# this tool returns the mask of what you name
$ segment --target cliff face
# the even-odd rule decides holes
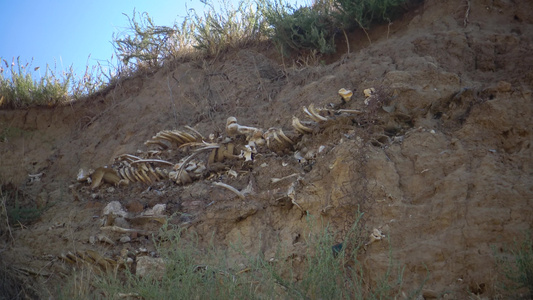
[[[396,264],[404,267],[404,289],[414,290],[424,281],[423,297],[462,298],[472,294],[492,298],[502,295],[497,283],[503,279],[495,258],[532,228],[533,220],[533,155],[532,151],[533,25],[533,4],[529,1],[429,1],[393,23],[369,31],[371,43],[358,32],[350,36],[351,51],[329,65],[284,67],[275,61],[273,53],[252,49],[233,51],[213,60],[187,62],[166,67],[157,73],[125,81],[105,95],[66,107],[0,112],[0,123],[4,139],[0,146],[0,180],[6,188],[19,189],[21,204],[36,203],[40,206],[50,206],[36,223],[2,234],[2,260],[19,268],[67,272],[64,266],[49,261],[67,251],[94,249],[112,258],[125,246],[119,243],[120,233],[107,234],[119,247],[86,242],[102,231],[93,216],[101,217],[102,210],[110,201],[118,200],[131,215],[160,204],[167,204],[166,215],[181,214],[174,222],[197,232],[200,242],[213,242],[220,247],[238,243],[246,253],[263,253],[267,259],[281,253],[288,259],[306,258],[305,235],[328,224],[338,243],[344,240],[359,211],[364,212],[362,227],[365,236],[378,228],[387,238],[367,246],[360,256],[370,279],[388,270],[390,252]],[[252,163],[228,159],[188,185],[178,185],[166,180],[151,186],[139,183],[113,188],[105,184],[91,191],[88,184],[74,184],[79,168],[95,168],[111,163],[120,153],[145,154],[151,149],[142,143],[161,130],[191,126],[204,135],[225,136],[226,117],[235,116],[240,124],[262,128],[278,127],[293,135],[295,145],[276,154],[267,149],[260,150]],[[309,120],[301,106],[327,108],[340,103],[339,88],[351,88],[355,94],[343,109],[363,111],[348,116],[320,113],[329,120],[317,126],[312,134],[296,134],[291,124],[293,116]],[[364,104],[363,90],[374,87],[387,110]],[[211,183],[221,181],[247,193],[244,199]],[[126,246],[154,248],[150,240],[135,237]],[[177,151],[161,153],[164,159],[177,163],[183,153]],[[317,221],[315,229],[309,228],[309,217]],[[234,263],[242,263],[238,253],[233,254]],[[297,174],[275,183],[271,179]],[[43,174],[30,181],[28,175]]]

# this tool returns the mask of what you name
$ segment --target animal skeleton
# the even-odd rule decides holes
[[[105,182],[115,185],[125,185],[135,182],[142,182],[149,185],[156,182],[169,179],[179,184],[186,184],[203,175],[209,164],[220,163],[227,159],[244,159],[244,161],[253,161],[253,154],[258,153],[258,148],[265,145],[270,150],[276,152],[286,149],[292,150],[300,136],[313,133],[318,126],[335,118],[322,115],[325,110],[329,115],[350,114],[360,114],[360,110],[340,110],[318,109],[312,103],[308,106],[302,108],[304,113],[311,121],[302,121],[294,115],[292,119],[292,126],[296,132],[295,137],[289,138],[281,128],[272,127],[265,131],[260,128],[241,125],[237,123],[237,118],[232,116],[227,118],[226,125],[226,133],[230,141],[218,143],[208,143],[204,141],[204,136],[192,127],[185,126],[185,130],[161,130],[144,144],[148,146],[152,145],[157,146],[160,150],[150,150],[142,157],[129,154],[123,154],[116,157],[111,167],[106,166],[87,171],[82,169],[78,175],[78,181],[86,181],[91,184],[91,189],[95,189]],[[167,150],[173,145],[180,149],[188,147],[185,151],[193,151],[189,155],[181,159],[178,164],[157,158],[163,150]],[[349,101],[354,92],[343,88],[337,92],[345,101]],[[246,139],[246,145],[231,142],[231,138],[242,134]],[[198,156],[203,153],[209,153],[207,162],[198,161]],[[293,195],[294,186],[288,194],[295,205],[301,208],[295,201]],[[375,89],[368,89],[364,91],[367,97],[375,93]],[[273,181],[282,180],[286,178],[279,179],[273,178]]]

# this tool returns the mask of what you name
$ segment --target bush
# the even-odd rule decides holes
[[[146,12],[137,15],[135,9],[131,18],[128,15],[124,14],[128,19],[130,27],[126,32],[119,35],[113,35],[112,40],[113,45],[118,56],[124,65],[132,64],[137,67],[142,66],[154,67],[155,66],[160,66],[163,60],[172,56],[174,50],[176,38],[175,37],[178,32],[177,27],[158,26],[154,25],[152,18]],[[137,16],[140,20],[136,20]]]
[[[47,64],[44,75],[38,80],[33,79],[31,73],[31,63],[22,64],[18,56],[16,63],[14,58],[10,65],[4,58],[3,62],[6,68],[0,67],[0,107],[19,108],[44,105],[51,106],[64,102],[68,99],[68,89],[72,79],[72,73],[64,73],[60,76],[53,72]],[[34,71],[39,69],[37,66]]]
[[[76,76],[71,65],[67,71],[58,71],[55,66],[53,71],[48,64],[44,70],[44,74],[37,80],[33,79],[31,67],[32,62],[22,64],[19,56],[15,61],[14,57],[10,65],[5,59],[2,60],[5,68],[0,65],[0,108],[25,108],[33,106],[54,106],[72,101],[94,93],[106,86],[107,82],[104,78],[101,66],[99,69],[95,66],[90,69],[87,65],[84,75],[80,77]],[[34,67],[33,72],[39,71],[41,67]]]
[[[496,260],[501,272],[506,277],[507,281],[503,283],[503,287],[506,291],[511,292],[513,296],[517,296],[518,291],[524,291],[529,299],[533,299],[533,238],[531,232],[526,232],[521,242],[516,241],[511,249],[507,249],[507,255],[497,255]]]
[[[135,67],[146,66],[151,67],[160,66],[165,61],[171,60],[194,49],[200,50],[208,55],[215,55],[228,48],[240,46],[255,41],[261,40],[262,31],[262,18],[252,4],[251,0],[242,0],[238,2],[236,9],[226,2],[221,1],[220,11],[215,8],[214,2],[207,0],[200,0],[207,8],[202,16],[192,9],[180,25],[175,24],[171,27],[163,26],[156,26],[153,21],[147,13],[138,14],[134,11],[132,17],[127,16],[130,28],[122,34],[113,36],[113,44],[117,55],[126,66],[132,63]]]
[[[329,17],[329,8],[307,7],[301,7],[297,9],[289,5],[284,4],[279,0],[272,3],[267,0],[261,0],[261,7],[262,13],[270,27],[267,32],[282,54],[286,55],[293,50],[316,50],[323,54],[335,52],[335,45],[334,41],[335,33],[335,29],[332,21]]]
[[[24,199],[24,195],[18,190],[8,191],[3,191],[3,185],[0,189],[0,215],[5,218],[6,222],[1,224],[0,223],[0,232],[5,231],[4,227],[1,226],[13,226],[28,225],[39,219],[47,207],[37,207],[33,200]]]
[[[317,0],[312,7],[301,7],[297,9],[285,4],[280,0],[272,2],[268,0],[260,0],[262,12],[270,27],[269,35],[284,55],[288,54],[289,50],[296,50],[317,51],[324,54],[335,53],[335,37],[337,33],[347,30],[351,30],[357,27],[368,29],[371,24],[377,22],[389,21],[398,10],[399,6],[407,2],[409,0]]]
[[[333,0],[331,2],[335,12],[335,19],[342,28],[347,29],[351,29],[359,26],[360,27],[366,29],[374,22],[390,21],[399,6],[407,2],[409,0]]]
[[[235,8],[224,1],[220,1],[221,5],[220,11],[216,10],[213,2],[206,0],[201,0],[208,8],[202,16],[193,11],[189,18],[193,23],[195,44],[195,48],[206,52],[207,55],[216,55],[226,49],[245,45],[254,42],[261,41],[264,30],[264,26],[263,19],[256,6],[254,6],[250,0],[240,0]]]

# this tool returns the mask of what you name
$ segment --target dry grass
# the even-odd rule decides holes
[[[25,63],[13,58],[11,64],[3,58],[4,68],[0,66],[0,108],[26,108],[32,106],[53,106],[65,104],[98,93],[108,91],[126,78],[156,71],[165,65],[189,59],[206,58],[215,58],[229,49],[258,44],[268,39],[277,44],[280,52],[297,51],[294,67],[321,63],[321,54],[335,52],[334,37],[337,32],[344,32],[356,25],[365,29],[373,22],[387,20],[389,15],[402,3],[417,1],[411,0],[396,0],[360,1],[356,6],[353,1],[337,0],[317,0],[312,6],[296,9],[280,0],[240,0],[234,7],[221,0],[213,1],[205,0],[206,9],[202,14],[193,10],[179,22],[169,26],[157,26],[147,13],[133,13],[131,17],[127,16],[130,28],[123,32],[112,35],[112,40],[115,50],[115,63],[112,57],[105,67],[99,62],[97,66],[87,67],[82,75],[75,74],[72,66],[66,70],[60,70],[47,66],[41,69],[35,66],[32,71],[31,63]],[[39,71],[40,76],[33,75]]]

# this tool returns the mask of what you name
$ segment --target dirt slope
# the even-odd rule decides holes
[[[493,258],[533,225],[533,155],[532,150],[533,26],[533,4],[529,1],[425,1],[425,3],[396,22],[376,28],[370,32],[371,45],[361,33],[350,35],[351,52],[326,65],[285,68],[270,51],[247,49],[229,52],[216,59],[186,62],[167,67],[157,73],[125,81],[105,95],[64,108],[0,111],[0,131],[4,137],[0,145],[0,181],[6,190],[21,190],[20,202],[52,206],[33,224],[2,233],[1,261],[26,274],[25,284],[37,286],[42,298],[55,292],[49,282],[56,282],[71,269],[56,257],[68,251],[96,250],[108,257],[117,257],[123,248],[153,247],[150,240],[136,234],[129,243],[118,242],[124,234],[104,232],[116,245],[88,242],[100,233],[102,210],[110,201],[119,200],[131,215],[161,203],[167,204],[166,215],[179,214],[174,221],[198,232],[201,241],[206,242],[213,236],[218,246],[240,243],[247,252],[273,257],[280,248],[285,257],[293,259],[304,256],[304,236],[309,230],[305,215],[317,217],[321,224],[330,224],[341,243],[359,208],[365,213],[363,221],[367,234],[377,227],[391,240],[370,244],[362,256],[371,275],[386,271],[390,247],[398,264],[405,266],[404,289],[410,292],[426,280],[422,294],[426,298],[463,299],[474,294],[489,298],[502,297],[497,283],[503,279]],[[299,142],[294,148],[278,154],[263,148],[251,164],[231,160],[191,184],[180,186],[166,180],[150,186],[140,183],[113,188],[106,184],[92,191],[87,183],[75,183],[79,168],[94,168],[111,164],[117,155],[145,153],[152,148],[142,144],[161,130],[191,126],[206,136],[225,137],[226,117],[235,116],[240,124],[262,128],[279,127],[290,133],[293,115],[306,120],[301,106],[329,107],[340,103],[339,88],[353,88],[355,96],[343,108],[361,110],[365,113],[342,118],[333,115],[312,134],[294,135]],[[391,99],[392,111],[372,110],[364,104],[363,89],[375,87]],[[227,190],[211,185],[218,180],[242,190],[251,185],[252,191],[244,201]],[[166,151],[160,157],[177,163],[183,153]],[[296,173],[294,177],[272,184],[271,178],[279,178]],[[286,192],[292,187],[295,192],[294,205]],[[294,157],[296,151],[307,158],[305,162]],[[143,224],[145,230],[152,230],[155,224]],[[238,172],[237,178],[230,175],[229,168]],[[36,181],[29,176],[43,173]],[[126,222],[122,226],[136,227]]]

